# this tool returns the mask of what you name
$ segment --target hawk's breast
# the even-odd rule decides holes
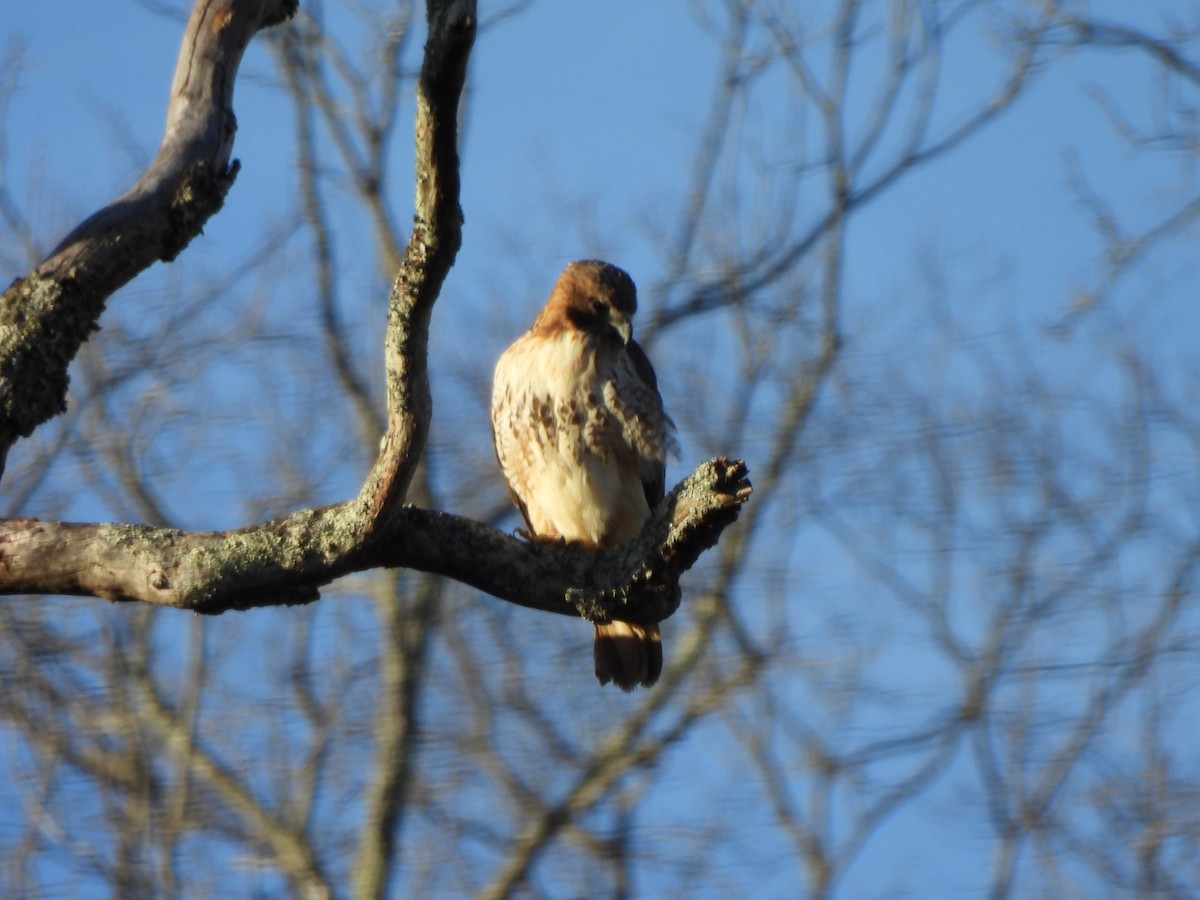
[[[549,334],[527,333],[502,355],[496,367],[492,404],[492,423],[497,455],[510,486],[523,505],[531,527],[536,534],[610,546],[618,545],[635,535],[650,513],[643,485],[642,470],[655,454],[661,466],[665,447],[645,439],[629,401],[638,399],[623,378],[617,378],[620,352],[596,348],[584,332],[563,329]]]

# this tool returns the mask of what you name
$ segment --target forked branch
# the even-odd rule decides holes
[[[429,316],[462,241],[457,142],[458,106],[476,30],[475,0],[429,0],[429,32],[417,94],[415,223],[389,298],[385,353],[388,425],[376,460],[356,498],[228,532],[193,532],[139,525],[58,523],[26,518],[0,522],[0,594],[64,594],[143,602],[212,614],[251,607],[312,602],[322,586],[342,575],[376,567],[404,567],[442,574],[524,606],[602,621],[615,615],[628,620],[660,621],[678,608],[680,576],[735,518],[750,492],[744,464],[720,459],[704,464],[667,496],[637,539],[618,551],[596,552],[571,546],[524,543],[472,520],[403,504],[424,448],[431,414],[427,361]],[[95,325],[109,295],[157,259],[172,259],[218,208],[234,176],[232,92],[237,66],[248,41],[261,29],[293,14],[296,0],[199,0],[187,28],[175,80],[161,153],[133,189],[77,227],[36,271],[4,295],[0,347],[0,459],[15,440],[64,408],[68,364]]]

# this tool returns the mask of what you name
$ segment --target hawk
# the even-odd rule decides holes
[[[495,369],[491,416],[496,454],[514,500],[535,540],[562,539],[592,547],[614,548],[634,537],[664,494],[666,454],[675,450],[674,424],[664,411],[652,365],[632,336],[631,319],[637,308],[636,287],[628,274],[614,265],[594,260],[571,262],[562,272],[532,327],[502,354]],[[602,685],[612,681],[624,691],[655,684],[663,667],[659,626],[612,621],[595,625],[594,670]]]

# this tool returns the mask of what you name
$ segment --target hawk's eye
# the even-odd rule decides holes
[[[591,310],[593,314],[603,317],[607,315],[607,309],[608,305],[605,301],[598,297],[591,297]]]

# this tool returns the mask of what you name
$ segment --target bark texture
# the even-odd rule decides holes
[[[139,601],[211,614],[270,605],[305,603],[317,599],[321,585],[350,572],[381,566],[411,568],[454,578],[500,598],[535,609],[602,621],[615,617],[635,621],[659,621],[674,612],[679,602],[678,579],[736,518],[751,489],[742,462],[715,459],[703,464],[669,493],[636,539],[618,550],[599,552],[559,543],[528,543],[463,517],[408,505],[391,514],[386,527],[359,542],[354,502],[308,510],[251,528],[225,532],[193,532],[139,525],[56,523],[23,518],[0,522],[0,593],[88,595],[116,601]]]

